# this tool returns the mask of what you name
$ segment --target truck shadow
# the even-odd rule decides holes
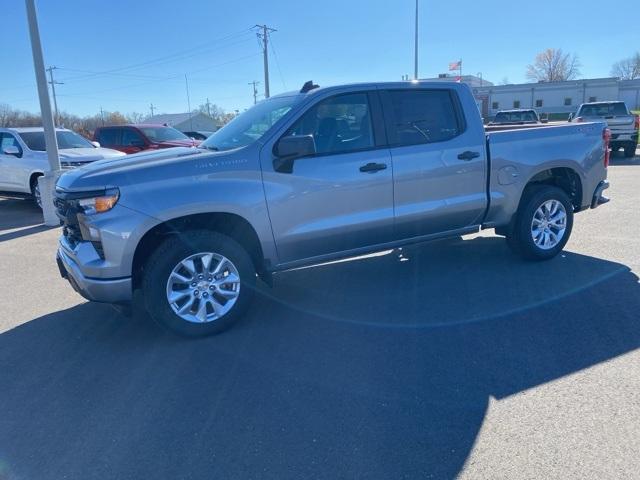
[[[542,264],[523,263],[510,255],[498,237],[442,242],[348,262],[280,274],[273,289],[262,289],[247,318],[222,336],[194,341],[179,339],[154,327],[144,318],[125,319],[108,306],[87,303],[36,319],[0,335],[0,478],[382,478],[455,478],[468,458],[487,411],[490,397],[501,399],[633,351],[640,346],[640,285],[636,276],[624,265],[571,253]]]
[[[32,201],[23,199],[7,198],[0,196],[0,242],[22,237],[23,236],[41,232],[51,228],[43,225],[43,219],[42,212],[35,205]],[[7,230],[13,230],[9,232],[4,232]]]

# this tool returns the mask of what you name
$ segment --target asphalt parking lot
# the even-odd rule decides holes
[[[163,332],[141,316],[126,318],[109,306],[86,303],[59,277],[54,259],[58,230],[41,227],[39,213],[25,200],[0,200],[0,479],[250,478],[316,478],[611,479],[636,478],[640,469],[640,218],[640,157],[628,160],[617,154],[609,171],[611,203],[578,216],[566,253],[547,263],[525,263],[510,253],[503,239],[488,233],[387,252],[372,257],[281,274],[272,290],[264,286],[247,318],[226,334],[201,340],[185,340]]]

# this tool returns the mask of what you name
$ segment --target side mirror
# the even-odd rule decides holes
[[[283,173],[292,173],[293,169],[293,162],[295,159],[315,154],[316,150],[315,141],[313,135],[301,135],[297,136],[289,136],[281,138],[274,147],[274,153],[277,158],[274,161],[274,167],[276,171]]]
[[[99,148],[101,147],[100,143],[96,141],[91,141],[91,143],[94,147]]]
[[[545,124],[549,122],[548,118],[543,118],[539,121],[544,124]]]
[[[17,146],[13,145],[8,145],[10,146],[6,146],[2,149],[2,153],[6,155],[10,155],[18,157],[22,156],[20,150]]]

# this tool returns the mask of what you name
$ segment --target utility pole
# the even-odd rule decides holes
[[[190,126],[190,130],[193,130],[192,116],[190,104],[189,86],[187,76],[185,73],[185,79],[186,91],[188,107]]]
[[[50,81],[48,82],[51,86],[52,93],[54,104],[54,125],[57,126],[60,124],[59,119],[57,101],[55,86],[57,84],[62,86],[63,82],[55,81],[53,77],[53,70],[58,68],[55,66],[50,66],[47,70],[49,74]]]
[[[53,117],[51,109],[42,49],[38,25],[35,0],[25,0],[32,52],[42,120],[44,129],[45,145],[49,164],[49,168],[44,175],[38,178],[37,189],[36,193],[40,193],[41,204],[43,209],[44,223],[48,226],[59,226],[60,221],[56,214],[53,204],[53,195],[55,184],[60,173],[60,165],[58,148]]]
[[[264,77],[265,87],[265,98],[270,98],[269,79],[268,52],[268,38],[270,33],[278,31],[265,25],[255,25],[255,28],[258,28],[262,30],[262,33],[258,33],[258,38],[262,40],[263,46]]]
[[[415,9],[415,34],[414,57],[414,80],[418,80],[418,29],[419,25],[418,16],[419,11],[418,6],[418,0],[416,0]]]
[[[253,80],[255,81],[253,81],[248,83],[248,85],[252,85],[253,89],[254,106],[257,102],[257,96],[258,92],[257,89],[257,85],[261,82]]]
[[[207,96],[206,100],[206,104],[205,104],[207,109],[207,113],[209,117],[211,117],[210,106],[210,102]]]
[[[104,117],[104,112],[102,106],[100,106],[100,113],[102,126],[106,125],[105,124]]]
[[[150,103],[150,110],[152,118],[154,116],[154,112],[157,107],[154,106],[153,103]]]

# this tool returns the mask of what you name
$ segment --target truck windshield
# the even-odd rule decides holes
[[[56,136],[59,149],[90,148],[96,148],[88,140],[76,133],[71,131],[56,131]],[[21,132],[19,134],[22,139],[32,151],[46,151],[44,132],[42,131],[36,131],[34,132]]]
[[[285,97],[275,97],[257,104],[238,116],[203,142],[200,147],[218,151],[229,150],[249,145],[259,139],[281,118],[288,112],[297,101],[297,96],[289,96]]]
[[[609,103],[585,105],[581,108],[577,116],[588,117],[601,117],[624,116],[629,115],[625,104],[621,102],[617,103]]]
[[[178,140],[189,140],[189,137],[174,128],[170,127],[139,127],[139,128],[147,138],[154,142],[158,142]]]

